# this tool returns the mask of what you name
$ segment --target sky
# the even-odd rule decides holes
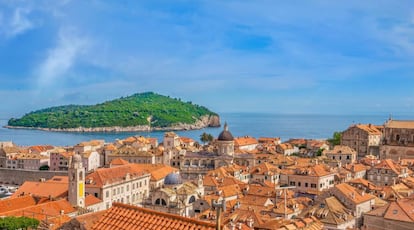
[[[30,111],[52,106],[71,104],[94,104],[136,93],[150,91],[203,105],[218,113],[233,112],[250,112],[292,114],[403,114],[414,115],[414,5],[412,1],[316,1],[278,1],[274,0],[252,1],[213,0],[199,1],[107,1],[91,0],[39,1],[0,0],[0,112],[0,118],[5,119],[21,116]]]

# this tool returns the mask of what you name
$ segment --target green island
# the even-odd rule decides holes
[[[219,116],[205,107],[188,102],[183,102],[179,99],[172,98],[151,92],[144,92],[94,105],[71,105],[52,107],[31,112],[18,119],[12,117],[8,122],[8,128],[30,128],[57,131],[135,131],[160,130],[174,130],[197,129],[209,126],[214,127],[220,126]]]

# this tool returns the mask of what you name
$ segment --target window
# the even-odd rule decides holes
[[[129,191],[129,185],[126,186],[126,191]]]
[[[106,191],[106,198],[110,197],[109,196],[109,191]]]
[[[311,184],[311,188],[316,188],[316,184]]]
[[[300,187],[301,186],[301,182],[298,182],[298,186]]]
[[[98,198],[98,193],[94,193],[94,196]]]
[[[308,187],[308,183],[305,183],[305,187]]]
[[[293,186],[295,186],[295,181],[290,181],[290,185]]]
[[[348,161],[350,158],[350,156],[348,154],[346,158]]]

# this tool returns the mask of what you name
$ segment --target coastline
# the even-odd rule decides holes
[[[35,127],[15,126],[5,125],[4,128],[11,129],[39,130],[43,131],[58,132],[90,133],[99,132],[105,133],[114,132],[140,132],[163,131],[176,131],[195,130],[202,129],[208,127],[220,127],[220,117],[215,115],[203,116],[193,124],[179,123],[171,126],[165,127],[152,127],[148,125],[128,126],[124,127],[120,126],[98,127],[88,127],[66,128],[49,128]]]

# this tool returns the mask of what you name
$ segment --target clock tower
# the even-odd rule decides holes
[[[72,156],[71,162],[68,170],[69,178],[69,184],[68,199],[70,204],[75,207],[85,207],[85,169],[82,164],[82,157],[78,154],[76,154]]]

